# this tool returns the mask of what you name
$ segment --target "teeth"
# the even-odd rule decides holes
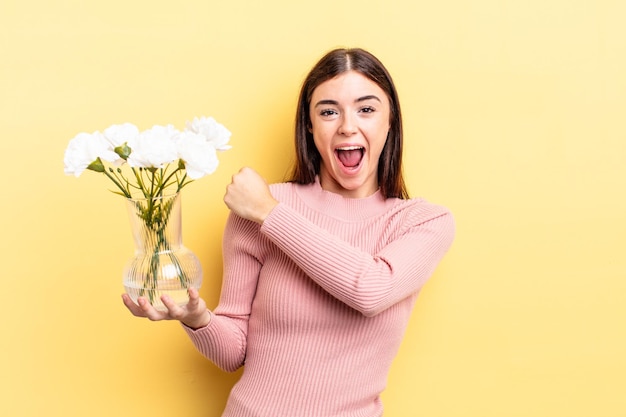
[[[344,151],[356,150],[363,149],[363,147],[357,146],[347,146],[345,147],[341,147],[337,148],[337,150]]]

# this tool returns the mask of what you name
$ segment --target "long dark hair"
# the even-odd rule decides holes
[[[402,175],[402,155],[403,133],[400,106],[395,86],[390,75],[384,66],[374,55],[360,48],[346,49],[342,48],[330,51],[318,61],[309,73],[302,86],[298,101],[295,129],[295,140],[296,160],[290,181],[302,184],[312,184],[320,171],[320,163],[321,157],[315,145],[311,131],[310,104],[313,91],[322,83],[347,71],[355,71],[360,73],[377,84],[387,95],[390,102],[390,128],[386,142],[378,162],[378,181],[382,195],[386,198],[398,198],[405,199],[410,198]]]

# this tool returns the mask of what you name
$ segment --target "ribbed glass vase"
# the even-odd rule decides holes
[[[188,301],[188,291],[190,287],[200,288],[202,281],[202,270],[200,262],[194,253],[182,244],[181,197],[178,193],[173,195],[150,199],[126,199],[127,206],[135,247],[135,253],[125,266],[123,276],[123,285],[128,295],[135,301],[141,296],[147,298],[156,309],[162,311],[167,310],[160,299],[162,295],[167,294],[179,305],[185,305]]]

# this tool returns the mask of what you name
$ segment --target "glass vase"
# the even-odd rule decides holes
[[[162,295],[167,294],[179,305],[185,305],[188,301],[188,288],[193,287],[199,289],[202,282],[202,270],[200,262],[194,253],[182,244],[181,199],[180,192],[172,195],[148,199],[127,199],[127,209],[135,245],[135,254],[126,264],[123,275],[123,285],[128,295],[136,302],[139,296],[144,297],[158,310],[163,311],[167,310],[161,300]]]

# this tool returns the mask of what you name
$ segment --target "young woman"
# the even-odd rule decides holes
[[[454,222],[448,210],[420,199],[409,199],[402,176],[402,123],[398,97],[390,75],[378,59],[362,49],[339,49],[329,52],[314,66],[303,84],[298,104],[296,124],[296,164],[291,182],[269,185],[254,171],[246,167],[234,176],[223,200],[231,210],[223,241],[224,266],[223,286],[218,307],[210,312],[196,290],[190,290],[190,302],[181,308],[164,296],[169,312],[158,312],[143,298],[136,305],[124,294],[124,303],[134,315],[155,320],[178,319],[199,351],[224,370],[233,371],[245,365],[243,375],[231,392],[223,416],[234,417],[373,417],[383,415],[380,393],[384,390],[390,365],[397,352],[418,293],[448,249],[454,237]]]

